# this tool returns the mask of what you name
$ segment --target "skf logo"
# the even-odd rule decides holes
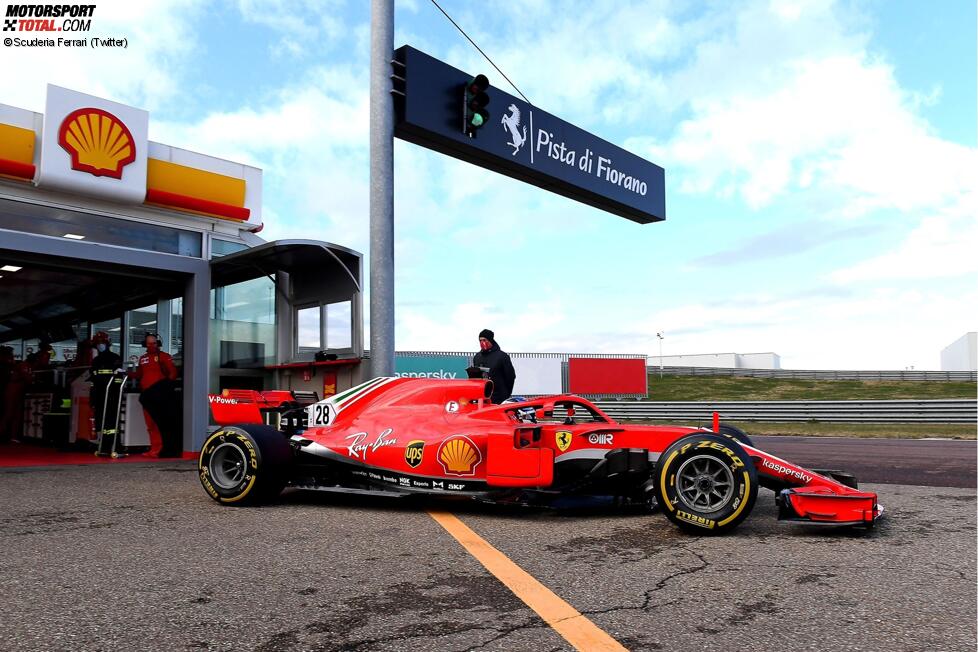
[[[445,440],[439,448],[437,457],[446,474],[462,476],[471,476],[475,474],[475,469],[482,460],[482,454],[469,438],[462,435],[458,435]]]
[[[406,462],[410,467],[415,468],[419,466],[423,459],[424,443],[422,440],[412,440],[406,447],[404,456]]]
[[[115,116],[104,110],[90,107],[76,110],[66,116],[59,129],[58,144],[71,155],[71,169],[90,173],[95,176],[105,176],[121,180],[123,168],[134,161],[136,157],[135,143],[132,134],[123,122]]]
[[[570,446],[572,441],[572,433],[568,431],[557,431],[555,437],[556,443],[560,451],[563,452],[567,450]]]

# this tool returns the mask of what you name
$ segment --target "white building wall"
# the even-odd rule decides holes
[[[781,369],[780,357],[777,353],[770,352],[764,353],[754,353],[738,354],[737,367],[749,369]]]
[[[941,351],[941,371],[978,371],[978,332],[968,332]]]

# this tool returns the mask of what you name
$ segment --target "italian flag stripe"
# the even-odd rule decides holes
[[[366,393],[387,381],[391,380],[391,378],[383,377],[379,377],[355,387],[336,397],[331,401],[337,410],[341,409]]]

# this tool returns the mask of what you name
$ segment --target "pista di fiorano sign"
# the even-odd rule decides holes
[[[403,46],[395,52],[395,74],[404,79],[395,86],[396,125],[394,134],[400,138],[537,186],[640,223],[665,220],[665,189],[663,168],[531,105],[491,85],[486,89],[488,118],[480,115],[478,130],[465,125],[466,86],[475,78],[409,46]]]

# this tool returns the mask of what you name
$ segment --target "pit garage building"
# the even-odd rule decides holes
[[[73,443],[90,435],[84,375],[88,366],[79,359],[79,344],[99,330],[109,332],[114,350],[132,365],[143,351],[140,344],[146,332],[156,332],[180,370],[183,399],[183,448],[188,451],[200,449],[209,421],[208,397],[229,388],[312,390],[321,396],[358,383],[362,353],[361,254],[345,247],[313,240],[265,241],[256,234],[262,229],[262,174],[256,168],[149,141],[147,111],[50,85],[44,114],[0,104],[0,316],[0,345],[11,346],[18,361],[50,343],[53,350],[51,364],[34,369],[31,384],[24,389],[23,422],[15,436],[25,443]],[[129,444],[138,444],[145,425],[136,396],[127,396],[124,414]]]

